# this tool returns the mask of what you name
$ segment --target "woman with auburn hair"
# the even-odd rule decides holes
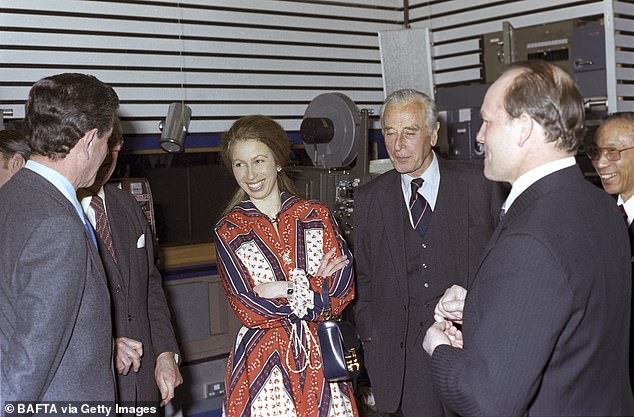
[[[224,412],[225,416],[281,416],[326,417],[358,415],[352,387],[349,382],[330,383],[325,380],[316,332],[318,322],[327,318],[330,312],[324,311],[324,301],[329,297],[333,315],[338,315],[354,297],[354,284],[351,254],[328,208],[319,202],[303,200],[294,193],[292,183],[284,171],[290,155],[290,143],[283,128],[266,116],[248,116],[237,120],[224,137],[222,156],[224,162],[240,186],[214,230],[218,268],[228,299],[236,315],[243,325],[239,331],[227,365]],[[328,288],[327,294],[322,293],[322,288]]]

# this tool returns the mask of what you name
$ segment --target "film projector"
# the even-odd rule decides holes
[[[368,124],[369,110],[363,109],[359,110],[353,101],[342,93],[325,93],[314,98],[306,109],[300,129],[305,150],[314,166],[297,166],[292,168],[289,173],[300,193],[308,199],[321,201],[329,207],[338,223],[348,244],[352,244],[354,193],[357,187],[370,179],[369,171],[368,140]]]

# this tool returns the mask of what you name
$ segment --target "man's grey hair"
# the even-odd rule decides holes
[[[381,126],[384,127],[384,113],[389,104],[397,104],[402,105],[414,102],[419,102],[425,110],[426,116],[426,125],[429,135],[432,135],[438,121],[438,111],[435,103],[429,96],[424,93],[414,89],[403,89],[392,92],[385,100],[381,112]]]

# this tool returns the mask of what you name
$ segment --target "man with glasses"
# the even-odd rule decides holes
[[[617,203],[621,209],[627,224],[632,249],[634,247],[633,243],[634,231],[631,226],[634,218],[634,198],[630,198],[634,195],[634,112],[621,112],[610,115],[598,129],[595,134],[595,144],[588,150],[588,155],[601,180],[604,189],[611,195],[617,195]],[[634,339],[630,331],[630,381],[634,386],[634,358],[633,354]],[[634,255],[634,248],[631,253]]]
[[[603,187],[609,194],[618,195],[617,204],[623,208],[627,214],[628,224],[631,224],[634,217],[634,199],[629,198],[634,195],[634,149],[634,112],[621,112],[610,115],[595,133],[595,144],[589,149],[588,154],[601,180]]]

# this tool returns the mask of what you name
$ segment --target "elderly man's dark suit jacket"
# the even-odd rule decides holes
[[[576,165],[548,175],[534,183],[516,199],[494,233],[478,272],[468,292],[464,312],[464,351],[444,345],[437,347],[432,357],[433,380],[444,401],[460,415],[509,416],[634,416],[634,405],[628,379],[628,333],[630,314],[630,258],[626,228],[612,198],[585,180]]]
[[[632,326],[634,322],[634,302],[632,305],[630,317],[630,345],[629,366],[630,384],[634,391],[634,330]],[[628,235],[629,239],[632,263],[632,275],[634,278],[634,223],[628,226]],[[622,212],[622,214],[627,225],[628,220],[627,214]],[[634,285],[632,285],[632,299],[634,299]],[[622,205],[618,209],[623,210]]]
[[[18,172],[0,191],[0,327],[1,369],[0,382],[3,400],[46,401],[56,400],[93,401],[113,401],[116,396],[112,370],[112,334],[110,312],[110,301],[106,278],[98,252],[74,207],[55,186],[38,174],[26,168]]]
[[[114,263],[112,258],[100,241],[100,251],[109,280],[113,302],[113,321],[115,337],[125,336],[142,342],[144,351],[140,370],[137,374],[131,369],[126,377],[117,373],[118,393],[118,401],[156,401],[160,398],[154,374],[155,358],[163,352],[179,352],[170,318],[170,313],[162,286],[162,278],[154,262],[154,254],[152,236],[149,226],[138,204],[128,192],[120,189],[114,184],[107,184],[104,188],[107,213],[118,263]]]
[[[440,402],[432,388],[429,360],[421,345],[427,327],[433,323],[433,311],[437,301],[447,288],[454,284],[467,287],[469,277],[473,277],[486,244],[495,226],[503,199],[502,190],[498,185],[485,179],[480,165],[456,161],[448,161],[439,158],[440,182],[437,200],[430,226],[423,240],[417,236],[411,226],[402,192],[400,174],[394,170],[387,172],[359,189],[355,196],[354,252],[358,297],[355,307],[355,320],[359,334],[364,343],[365,361],[377,406],[381,411],[394,412],[403,398],[403,412],[417,416],[437,416],[443,413]],[[411,262],[418,255],[420,262]]]

